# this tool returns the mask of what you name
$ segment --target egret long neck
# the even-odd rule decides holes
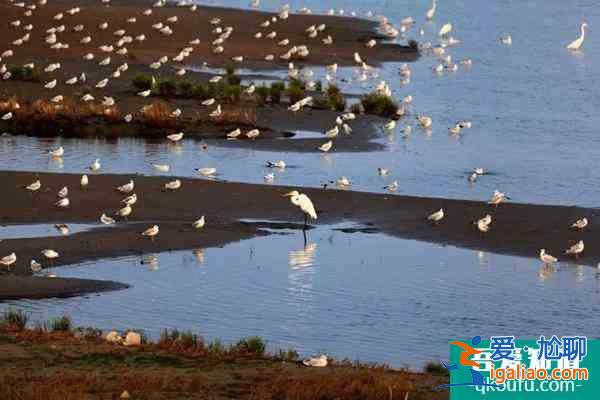
[[[581,34],[580,38],[582,42],[583,41],[585,37],[585,27],[583,24],[581,27]]]

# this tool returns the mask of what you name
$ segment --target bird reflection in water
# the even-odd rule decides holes
[[[193,253],[195,257],[196,261],[199,265],[202,265],[204,262],[205,256],[204,249],[200,248],[198,248],[193,250]]]
[[[305,244],[303,248],[299,250],[294,250],[290,251],[289,256],[289,264],[293,270],[300,269],[312,266],[314,262],[316,254],[317,247],[317,243],[309,243]]]
[[[148,268],[148,269],[153,271],[158,270],[159,266],[159,261],[158,257],[154,254],[143,254],[142,258],[140,263]]]
[[[551,265],[547,264],[544,264],[538,271],[538,277],[541,282],[543,282],[549,279],[553,276],[556,271],[556,268]]]

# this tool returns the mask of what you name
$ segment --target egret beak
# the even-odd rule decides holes
[[[293,194],[293,192],[288,192],[290,193],[287,193],[281,196],[283,197],[292,196]]]

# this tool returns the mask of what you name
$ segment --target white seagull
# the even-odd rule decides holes
[[[541,249],[539,255],[540,260],[545,264],[548,265],[550,265],[557,262],[558,260],[557,258],[551,255],[546,253],[545,249]]]
[[[439,210],[429,215],[427,219],[435,224],[436,223],[442,220],[445,216],[444,211],[443,209],[439,209]]]
[[[583,240],[581,240],[575,244],[565,251],[565,254],[572,255],[574,255],[576,259],[582,252],[583,252],[585,247],[584,244]]]

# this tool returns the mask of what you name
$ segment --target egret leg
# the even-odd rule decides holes
[[[303,230],[306,230],[307,226],[307,214],[304,214],[304,225]]]

